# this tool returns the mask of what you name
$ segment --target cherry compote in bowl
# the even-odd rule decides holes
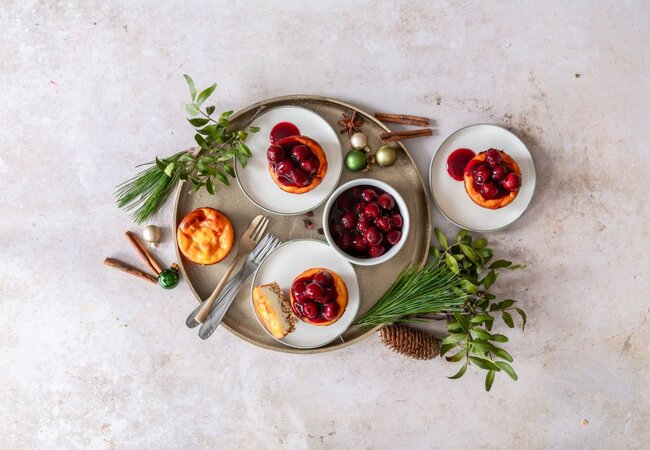
[[[367,178],[361,178],[343,184],[331,195],[326,204],[323,215],[323,226],[325,237],[332,248],[351,263],[359,265],[377,265],[389,260],[401,250],[408,236],[410,222],[407,206],[400,194],[388,184],[378,180]]]

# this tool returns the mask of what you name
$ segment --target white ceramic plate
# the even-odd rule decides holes
[[[296,318],[296,330],[278,341],[290,347],[306,349],[320,347],[336,339],[351,325],[357,314],[360,301],[360,294],[356,274],[352,265],[340,256],[325,242],[313,240],[293,240],[279,247],[267,256],[254,275],[252,287],[277,281],[287,296],[293,280],[304,271],[311,268],[320,267],[332,270],[342,278],[348,288],[348,305],[342,317],[334,323],[328,326],[317,326],[305,323]],[[251,290],[251,308],[253,307]],[[268,332],[260,322],[261,327]]]
[[[297,215],[314,209],[325,201],[337,186],[342,171],[343,163],[342,150],[338,135],[325,119],[311,110],[295,106],[282,106],[263,113],[254,120],[251,125],[261,128],[258,133],[250,134],[246,142],[253,155],[244,171],[237,160],[235,167],[239,184],[246,196],[259,207],[271,213],[286,215]],[[276,124],[285,121],[290,122],[297,126],[302,135],[308,136],[320,144],[326,155],[328,166],[326,176],[316,188],[304,194],[290,194],[280,189],[270,175],[266,156],[266,152],[270,144],[270,132]]]
[[[536,183],[536,172],[532,155],[520,139],[509,131],[499,126],[488,124],[477,124],[465,127],[453,133],[441,145],[434,156],[430,169],[430,185],[434,200],[441,211],[448,219],[459,227],[478,232],[493,231],[504,228],[518,219],[528,207],[533,196]],[[468,148],[478,153],[492,147],[503,150],[516,161],[522,172],[522,185],[519,193],[513,202],[502,208],[493,210],[481,207],[473,202],[467,194],[462,181],[457,181],[450,177],[446,169],[447,158],[457,148]]]

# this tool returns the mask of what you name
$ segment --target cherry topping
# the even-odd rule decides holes
[[[309,318],[312,319],[316,318],[319,312],[319,310],[318,306],[315,302],[311,301],[306,301],[303,306],[304,315]]]
[[[496,165],[492,168],[492,179],[497,182],[498,182],[504,179],[504,178],[507,174],[507,170],[503,165],[500,164]]]
[[[383,239],[383,235],[382,234],[377,227],[371,226],[365,230],[364,234],[364,238],[367,244],[371,246],[377,245],[381,243]]]
[[[502,158],[498,150],[492,148],[487,151],[485,160],[489,165],[493,167],[500,163]]]
[[[365,208],[366,207],[366,203],[364,202],[357,202],[354,208],[357,213],[361,214]]]
[[[397,230],[393,230],[393,231],[388,232],[386,236],[386,240],[392,245],[395,245],[401,238],[402,233],[401,232]]]
[[[509,173],[505,178],[502,183],[502,186],[509,191],[516,191],[521,185],[521,180],[519,176],[515,173]]]
[[[345,229],[349,230],[353,229],[356,225],[357,223],[357,219],[355,215],[351,212],[347,212],[342,215],[340,220],[342,225]]]
[[[278,145],[270,145],[267,151],[267,159],[272,162],[277,162],[283,160],[281,159],[285,159],[286,155],[284,148]]]
[[[304,144],[300,144],[295,146],[291,149],[291,156],[298,161],[302,161],[307,157],[310,155],[310,151],[307,146],[303,145]]]
[[[401,215],[397,213],[391,216],[391,223],[393,227],[398,228],[402,228],[403,224],[403,219]]]
[[[385,252],[385,248],[380,245],[376,245],[369,248],[369,256],[373,258],[378,257],[384,254]]]
[[[306,297],[312,299],[317,299],[322,297],[324,293],[325,292],[323,287],[319,284],[314,282],[310,282],[306,287],[305,292]]]
[[[314,281],[324,287],[329,287],[332,285],[333,279],[330,273],[324,271],[316,274],[313,279]]]
[[[486,199],[491,199],[495,197],[499,194],[499,190],[498,189],[493,183],[489,182],[481,186],[480,191],[481,195]]]
[[[273,145],[278,142],[282,139],[286,137],[296,135],[300,135],[299,129],[293,124],[289,122],[280,122],[273,127],[270,134],[270,141]]]
[[[358,252],[362,252],[366,250],[367,247],[362,234],[360,233],[354,233],[352,237],[352,240],[351,244],[353,249]]]
[[[323,308],[323,317],[327,320],[331,320],[335,318],[338,314],[340,310],[340,306],[335,302],[329,302],[331,303],[326,303]]]
[[[385,232],[390,230],[392,225],[391,222],[390,218],[387,216],[381,216],[375,220],[375,224],[381,231]]]
[[[364,189],[361,193],[361,198],[366,202],[372,202],[376,197],[376,192],[374,189],[368,188],[369,189]]]
[[[302,302],[306,299],[305,290],[306,292],[306,286],[304,283],[301,282],[297,283],[293,286],[293,294],[297,301]]]
[[[310,182],[308,175],[305,172],[298,168],[294,168],[291,173],[291,177],[297,186],[305,186],[309,184]]]
[[[349,249],[352,243],[352,237],[350,233],[349,232],[345,232],[341,237],[338,243],[341,248],[345,250]]]
[[[395,200],[392,195],[391,195],[387,193],[382,193],[378,198],[377,202],[383,209],[388,210],[392,210],[395,206]]]
[[[368,203],[365,207],[362,214],[366,217],[374,219],[380,216],[380,209],[378,204],[373,202],[372,203]]]
[[[474,180],[478,185],[482,185],[490,180],[491,175],[491,171],[488,166],[484,164],[479,164],[474,170]]]
[[[307,158],[303,160],[302,160],[300,165],[303,170],[307,173],[311,175],[313,175],[318,169],[319,164],[318,163],[315,159],[311,158]]]
[[[361,216],[358,221],[357,224],[357,230],[362,232],[372,225],[372,223],[371,219],[363,216]]]
[[[332,287],[328,288],[327,287],[324,297],[324,299],[328,301],[335,301],[337,297],[337,293],[335,289]]]
[[[275,170],[276,174],[279,176],[289,177],[291,172],[294,168],[294,163],[290,160],[286,159],[281,161],[276,165]]]
[[[455,180],[459,181],[463,181],[463,175],[465,168],[468,163],[476,154],[470,149],[462,148],[457,149],[449,155],[446,165],[448,174]]]

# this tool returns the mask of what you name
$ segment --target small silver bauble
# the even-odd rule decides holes
[[[160,228],[154,225],[147,225],[143,230],[143,236],[144,240],[148,242],[149,245],[153,248],[157,247],[160,241],[161,237],[161,233]]]
[[[350,137],[350,141],[353,148],[356,149],[363,149],[367,146],[368,142],[366,135],[360,132],[357,132]]]

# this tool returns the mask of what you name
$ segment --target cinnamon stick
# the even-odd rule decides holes
[[[117,269],[134,276],[154,284],[157,284],[157,278],[150,274],[143,272],[138,269],[123,262],[109,257],[107,257],[104,262],[104,264],[110,267]]]
[[[410,125],[419,126],[425,126],[429,125],[429,119],[425,117],[401,114],[376,113],[374,117],[383,122],[388,123],[394,123]]]
[[[158,275],[162,272],[162,268],[153,255],[146,247],[138,238],[135,234],[128,230],[125,234],[127,238],[147,265]]]
[[[406,131],[386,132],[381,133],[380,137],[383,142],[391,142],[420,137],[425,136],[432,136],[432,128],[421,128],[423,129],[410,130]]]

